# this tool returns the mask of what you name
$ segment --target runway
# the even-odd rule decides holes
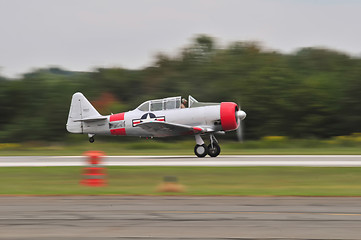
[[[38,197],[2,197],[0,199],[0,239],[131,239],[299,239],[360,239],[361,233],[361,198],[325,197],[320,198],[300,197],[165,197],[95,196],[60,196]]]
[[[361,155],[222,155],[215,158],[208,157],[202,158],[198,158],[194,156],[110,156],[104,157],[103,162],[104,166],[294,166],[317,167],[361,167]],[[86,159],[84,156],[0,156],[0,167],[33,166],[84,166]]]

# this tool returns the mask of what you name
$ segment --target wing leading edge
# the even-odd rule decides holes
[[[163,122],[153,121],[151,122],[146,122],[138,124],[137,127],[139,127],[147,131],[157,137],[179,136],[180,135],[191,135],[199,133],[204,133],[205,131],[206,130],[200,127],[193,127],[185,125],[171,123]]]

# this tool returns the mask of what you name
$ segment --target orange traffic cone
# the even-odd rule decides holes
[[[80,183],[80,184],[88,186],[105,186],[106,184],[105,175],[106,177],[105,169],[101,164],[101,158],[105,155],[104,152],[100,151],[89,151],[84,153],[84,155],[88,157],[87,160],[87,165],[83,170],[83,178]]]

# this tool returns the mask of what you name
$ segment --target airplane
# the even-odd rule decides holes
[[[233,102],[210,103],[204,102],[199,102],[189,94],[188,101],[188,107],[183,105],[181,96],[146,101],[133,110],[125,112],[103,116],[99,113],[85,97],[82,93],[77,92],[73,94],[66,126],[67,131],[71,133],[88,134],[89,142],[93,144],[95,135],[139,136],[140,137],[166,137],[188,135],[194,135],[196,143],[194,148],[194,152],[197,157],[204,157],[208,154],[211,157],[217,157],[220,153],[221,149],[214,134],[218,133],[223,134],[228,131],[236,130],[239,126],[241,120],[245,119],[246,113],[238,108],[237,104]],[[210,144],[206,147],[201,135],[209,135],[210,139]]]

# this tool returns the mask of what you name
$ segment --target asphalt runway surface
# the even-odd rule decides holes
[[[0,201],[0,239],[138,239],[361,239],[361,198],[357,197],[350,198],[336,197],[200,197],[159,196],[155,197],[145,196],[47,196],[43,197],[27,196],[1,196]]]
[[[202,158],[198,158],[194,156],[108,156],[103,158],[103,164],[107,166],[283,166],[334,167],[361,167],[361,155],[221,155],[215,158],[208,157]],[[33,166],[83,166],[87,159],[83,156],[0,156],[0,167]]]

